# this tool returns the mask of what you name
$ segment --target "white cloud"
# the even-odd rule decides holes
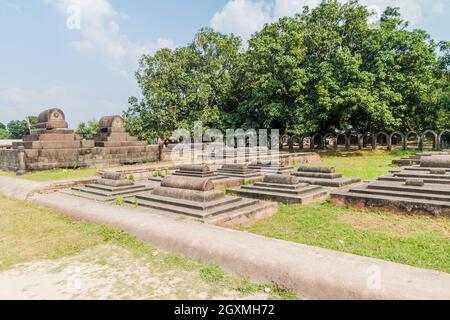
[[[321,0],[273,0],[272,2],[269,0],[230,0],[219,12],[215,13],[209,24],[216,30],[227,33],[233,33],[242,37],[244,41],[248,40],[253,33],[261,29],[265,23],[271,22],[283,16],[293,16],[297,13],[301,12],[306,5],[313,8],[320,4]],[[361,3],[366,5],[377,14],[374,20],[382,14],[387,6],[399,7],[402,15],[406,20],[410,21],[412,25],[416,25],[422,18],[422,10],[420,0],[361,0]],[[442,9],[437,6],[437,10]],[[340,0],[342,3],[346,0]]]
[[[393,7],[399,7],[402,17],[406,20],[410,21],[411,25],[415,25],[421,21],[422,17],[422,8],[419,0],[362,0],[361,3],[367,5],[369,8],[377,13],[377,18],[379,18],[384,11],[386,7],[390,6]]]
[[[443,2],[437,2],[435,3],[434,3],[432,7],[432,11],[433,13],[442,14],[445,12],[445,6]]]
[[[293,16],[297,13],[303,12],[302,11],[304,6],[308,6],[311,8],[316,7],[320,2],[320,0],[275,0],[274,15],[277,18],[285,16]]]
[[[63,14],[69,18],[67,11],[70,7],[78,7],[80,14],[80,29],[78,30],[81,36],[80,40],[74,41],[70,44],[73,48],[83,51],[91,51],[96,53],[106,60],[110,67],[127,77],[126,65],[130,63],[135,64],[139,56],[143,53],[153,53],[163,47],[175,48],[174,42],[169,39],[159,39],[145,43],[136,43],[131,41],[121,32],[120,21],[127,19],[126,15],[115,10],[108,0],[44,0],[57,8]]]
[[[2,117],[6,117],[7,120],[16,119],[22,119],[28,115],[38,115],[38,113],[46,108],[59,107],[66,104],[70,101],[74,101],[70,93],[63,86],[53,85],[41,90],[26,89],[14,87],[10,88],[0,89],[0,104],[2,107]]]
[[[223,9],[215,14],[210,22],[210,24],[215,30],[226,33],[233,33],[242,37],[246,42],[254,32],[261,29],[265,23],[269,23],[272,19],[271,12],[272,6],[264,1],[238,0],[232,0],[227,3]]]

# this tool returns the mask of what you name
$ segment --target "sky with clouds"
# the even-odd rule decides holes
[[[292,16],[305,5],[316,6],[320,0],[176,0],[154,1],[122,0],[0,0],[0,122],[5,123],[12,119],[21,119],[27,115],[37,115],[40,111],[50,107],[62,107],[72,127],[82,120],[97,119],[104,115],[120,114],[127,106],[128,96],[140,94],[134,76],[139,56],[144,53],[153,53],[160,48],[182,46],[189,42],[201,27],[208,26],[225,33],[234,33],[246,39],[265,24],[283,16]],[[427,30],[436,40],[450,40],[450,0],[359,0],[376,12],[382,12],[387,5],[400,7],[404,17],[411,21],[411,27]]]

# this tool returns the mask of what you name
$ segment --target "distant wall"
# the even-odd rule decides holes
[[[8,149],[0,149],[0,170],[7,171],[17,171],[19,167],[19,163],[18,156],[19,153],[18,150]]]
[[[25,149],[24,152],[26,171],[32,171],[47,170],[57,168],[71,168],[75,167],[88,168],[103,168],[127,164],[154,162],[159,161],[160,156],[158,145],[146,145],[148,146],[130,147],[102,147],[69,149]],[[0,170],[7,171],[17,171],[19,168],[19,151],[16,149],[0,149]]]

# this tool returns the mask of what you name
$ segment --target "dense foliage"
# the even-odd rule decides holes
[[[188,46],[175,49],[176,50],[164,49],[157,52],[154,56],[144,55],[140,62],[140,68],[136,73],[136,77],[145,98],[141,101],[134,97],[130,98],[130,107],[124,116],[126,120],[127,128],[133,133],[145,139],[158,136],[167,137],[174,130],[180,128],[191,130],[195,121],[202,121],[204,127],[223,127],[230,122],[229,113],[233,111],[233,106],[237,103],[233,98],[233,77],[239,57],[240,39],[231,35],[224,35],[209,29],[202,29]]]
[[[450,102],[450,42],[434,42],[426,31],[409,29],[407,22],[402,20],[398,9],[388,7],[377,22],[366,7],[353,0],[343,4],[335,0],[326,0],[313,10],[307,8],[292,18],[283,18],[266,26],[251,37],[247,48],[242,51],[239,38],[218,33],[208,29],[202,29],[188,46],[173,50],[165,49],[159,51],[153,56],[143,55],[136,76],[144,99],[130,98],[130,108],[124,113],[129,130],[143,138],[166,137],[177,127],[191,130],[195,121],[201,120],[205,127],[279,128],[282,133],[308,134],[316,132],[399,130],[405,132],[410,130],[441,129],[449,126]]]
[[[22,139],[23,136],[29,134],[31,129],[35,129],[38,122],[38,118],[35,116],[29,116],[22,120],[13,120],[7,123],[7,130],[9,133],[9,138],[14,139]]]
[[[93,136],[97,133],[99,129],[99,125],[97,121],[93,120],[89,120],[87,123],[83,122],[79,123],[77,127],[76,133],[82,135],[84,138],[89,139],[93,138]]]

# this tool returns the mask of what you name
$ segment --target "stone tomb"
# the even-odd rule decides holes
[[[187,164],[185,165],[181,165],[178,170],[173,173],[173,175],[182,176],[196,177],[203,178],[208,177],[212,177],[216,174],[212,171],[211,171],[210,167],[205,164]]]
[[[99,132],[94,136],[95,146],[98,147],[123,147],[144,146],[149,145],[144,141],[140,141],[137,137],[133,136],[126,132],[123,119],[119,116],[107,116],[101,118],[99,122]]]
[[[407,166],[416,165],[420,164],[422,157],[425,157],[435,155],[446,155],[450,153],[448,152],[426,152],[422,153],[418,153],[412,156],[400,158],[401,159],[396,159],[392,161],[392,164],[400,166]]]
[[[87,198],[102,201],[111,201],[116,199],[119,197],[131,197],[144,192],[149,191],[153,188],[142,184],[136,184],[129,180],[126,175],[118,172],[105,172],[100,179],[98,179],[96,183],[83,186],[77,186],[72,188],[72,194],[78,195]]]
[[[12,147],[16,148],[23,146],[26,157],[28,170],[37,170],[48,169],[58,167],[72,167],[78,165],[79,155],[88,154],[94,146],[94,141],[84,140],[72,130],[68,129],[68,125],[63,111],[57,108],[53,108],[40,113],[38,117],[38,122],[37,129],[31,130],[30,134],[23,137],[23,142],[14,142]]]
[[[437,216],[450,216],[450,184],[448,178],[450,174],[450,155],[446,156],[438,156],[422,157],[421,166],[415,166],[402,170],[393,174],[381,177],[374,181],[352,187],[346,190],[339,191],[331,193],[332,202],[339,205],[345,205],[349,204],[358,207],[375,208],[410,213],[427,214]]]
[[[291,174],[294,170],[293,166],[288,166],[280,164],[280,162],[270,162],[272,161],[266,162],[262,162],[258,160],[256,161],[251,161],[249,165],[249,169],[259,170],[261,174],[265,175],[270,174]]]
[[[136,200],[140,207],[146,207],[154,209],[162,213],[171,214],[179,214],[201,219],[205,222],[220,225],[237,225],[256,221],[273,215],[277,210],[277,205],[273,203],[228,196],[222,192],[214,189],[214,185],[209,178],[203,178],[176,176],[168,176],[163,179],[160,186],[147,193],[138,195],[134,198],[130,198],[125,201],[132,204]]]
[[[244,183],[244,179],[240,178],[223,176],[218,175],[213,171],[212,171],[208,165],[204,164],[187,164],[179,166],[179,169],[172,173],[173,176],[195,177],[200,178],[210,178],[216,189],[225,189],[230,187],[239,186]],[[156,182],[161,182],[164,177],[156,177],[152,176],[148,180]]]
[[[331,167],[309,166],[300,166],[297,171],[292,174],[300,178],[300,182],[329,187],[339,188],[360,182],[361,180],[358,178],[343,177],[342,174],[335,173],[335,168]]]
[[[311,185],[307,183],[300,183],[300,177],[277,174],[275,175],[266,175],[261,182],[257,182],[252,185],[245,185],[236,189],[229,189],[228,191],[237,195],[247,197],[259,199],[264,199],[291,204],[306,204],[323,200],[329,195],[331,189],[316,185]]]
[[[235,163],[233,164],[225,164],[220,168],[216,171],[216,174],[220,176],[233,177],[240,178],[244,179],[257,178],[261,176],[261,173],[256,169],[251,169],[247,163],[243,164],[239,164]]]

